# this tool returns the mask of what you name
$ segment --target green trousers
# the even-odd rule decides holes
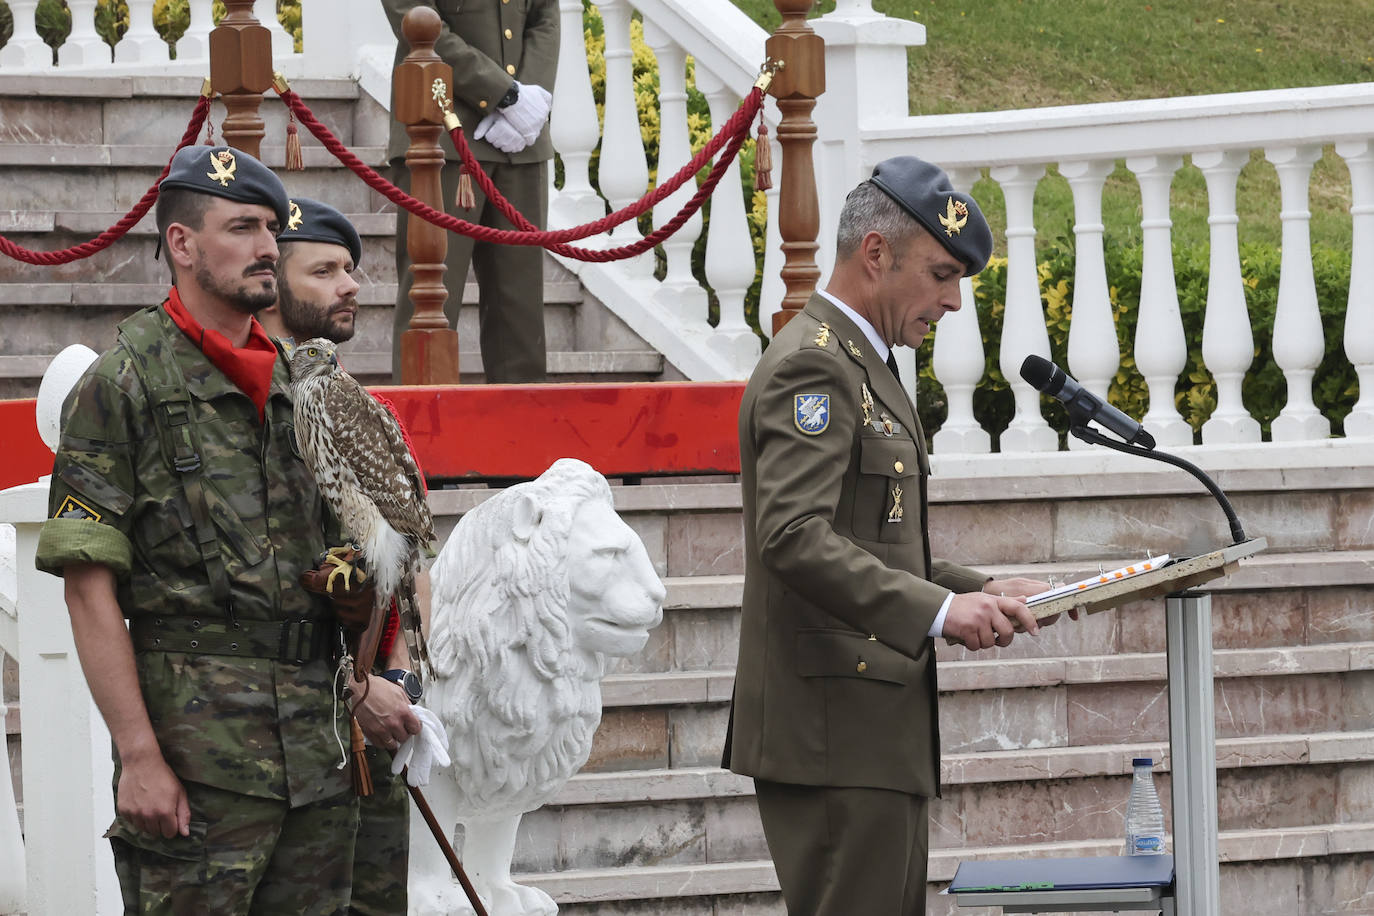
[[[366,749],[374,790],[373,794],[359,799],[360,818],[354,857],[352,894],[349,911],[352,916],[405,916],[408,908],[407,890],[410,800],[403,779],[390,773],[392,758],[388,751],[370,746]]]

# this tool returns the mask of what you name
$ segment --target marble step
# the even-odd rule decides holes
[[[1320,824],[1288,829],[1223,831],[1219,837],[1223,907],[1220,916],[1293,916],[1297,913],[1368,912],[1368,882],[1372,871],[1369,853],[1374,851],[1374,821]],[[777,894],[776,875],[768,858],[741,861],[574,870],[551,874],[520,874],[516,880],[545,889],[560,905],[560,912],[574,916],[608,916],[612,914],[658,914],[664,916],[781,916],[785,911]],[[931,851],[926,912],[932,916],[995,916],[996,910],[958,908],[953,899],[938,894],[953,877],[961,860],[1116,855],[1122,842],[1115,836],[1104,839]],[[1301,880],[1312,859],[1336,856],[1315,866],[1325,873],[1317,880]]]

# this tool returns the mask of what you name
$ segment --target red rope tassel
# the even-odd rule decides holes
[[[460,165],[459,180],[455,203],[456,207],[465,211],[470,211],[475,205],[475,196],[470,175],[465,165]]]
[[[761,113],[757,134],[755,150],[755,189],[765,191],[771,189],[773,185],[771,173],[773,166],[771,146],[769,141],[768,130]]]
[[[286,129],[285,154],[285,170],[290,171],[304,171],[303,156],[296,120],[293,114],[289,113],[289,121]]]

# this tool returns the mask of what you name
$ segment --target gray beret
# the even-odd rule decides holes
[[[349,252],[355,268],[360,264],[361,242],[358,232],[343,214],[329,205],[307,198],[292,198],[289,203],[289,210],[284,230],[278,237],[278,244],[301,241],[312,241],[336,244],[346,248]]]
[[[173,158],[168,174],[159,185],[159,189],[179,188],[212,195],[238,202],[264,205],[275,211],[280,226],[285,227],[288,215],[288,199],[284,185],[276,175],[258,160],[245,152],[226,146],[189,145],[179,150]]]
[[[978,273],[985,267],[993,249],[992,233],[976,202],[972,197],[956,191],[945,172],[937,166],[913,156],[901,156],[884,160],[875,167],[870,181],[914,218],[952,254],[963,263],[969,276]]]

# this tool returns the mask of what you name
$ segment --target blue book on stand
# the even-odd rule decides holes
[[[1131,887],[1163,887],[1172,883],[1174,876],[1173,855],[1152,855],[974,861],[961,863],[948,890],[950,894],[980,892],[1054,890],[1107,889]]]

